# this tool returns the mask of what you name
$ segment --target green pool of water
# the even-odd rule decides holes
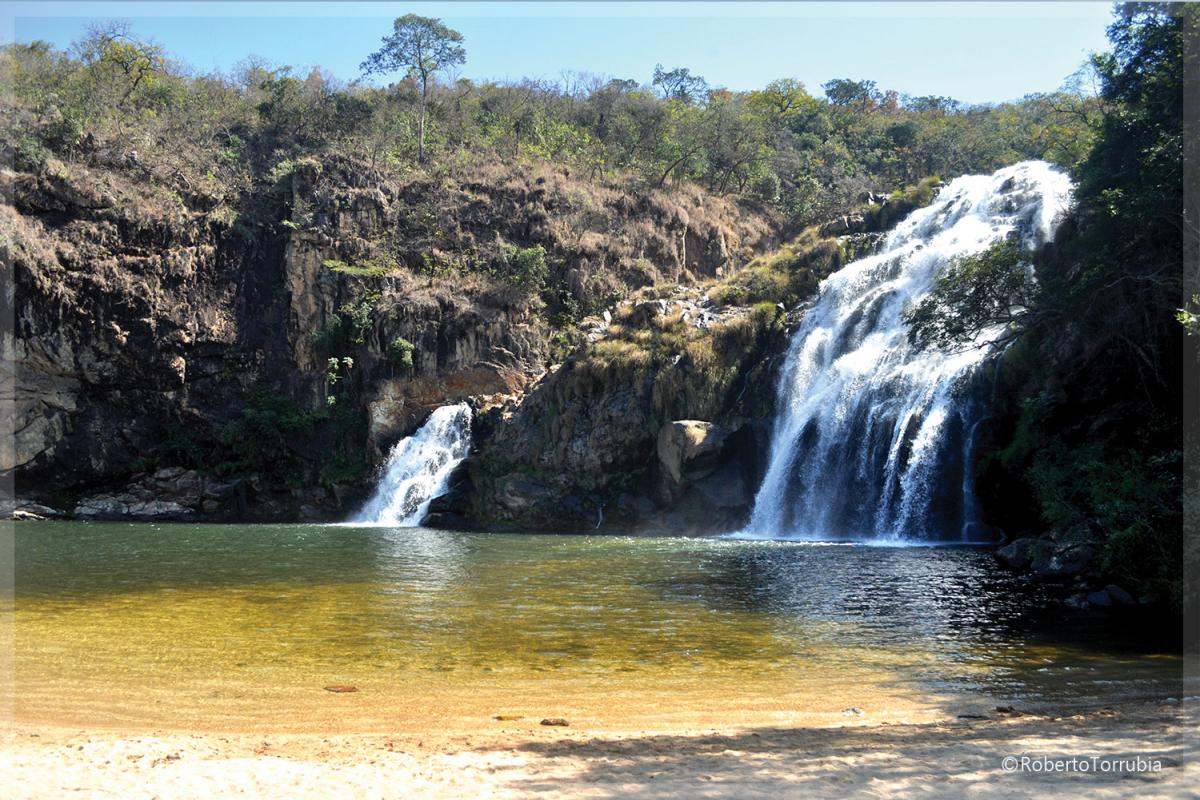
[[[742,720],[834,719],[851,706],[873,713],[948,714],[996,704],[1096,703],[1124,696],[1178,694],[1180,664],[1171,638],[1136,624],[1061,609],[996,567],[989,553],[971,549],[894,548],[696,539],[450,533],[430,530],[304,525],[159,525],[28,523],[14,526],[16,599],[3,610],[12,623],[14,675],[6,700],[17,719],[152,726],[376,728],[564,712],[597,723],[654,725],[711,713]],[[353,685],[359,692],[333,695],[328,685]]]

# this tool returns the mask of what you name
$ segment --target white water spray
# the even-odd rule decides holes
[[[1028,249],[1048,241],[1071,201],[1070,179],[1044,162],[1023,162],[988,176],[962,176],[944,188],[933,204],[914,212],[890,233],[878,253],[850,264],[823,281],[817,299],[795,332],[780,380],[769,465],[744,537],[812,539],[969,540],[975,515],[970,456],[983,403],[968,392],[969,377],[993,349],[988,345],[1003,329],[985,331],[977,347],[960,352],[918,351],[910,345],[901,312],[930,292],[939,273],[956,258],[977,253],[1016,231]]]
[[[411,527],[419,525],[426,514],[431,500],[446,491],[446,483],[455,468],[469,453],[471,442],[471,409],[466,403],[437,408],[420,429],[394,446],[385,465],[382,477],[372,497],[352,521],[358,523]]]

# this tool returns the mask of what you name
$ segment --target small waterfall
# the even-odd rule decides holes
[[[930,292],[937,275],[955,258],[980,252],[1015,231],[1030,250],[1049,239],[1071,200],[1070,179],[1044,162],[1023,162],[988,176],[965,176],[951,182],[931,205],[914,212],[890,233],[878,253],[848,265],[822,282],[818,296],[794,335],[780,380],[768,468],[744,537],[815,539],[969,540],[976,514],[971,467],[976,427],[986,410],[986,401],[971,390],[971,377],[993,349],[986,344],[1001,331],[984,332],[983,346],[958,352],[918,351],[910,346],[901,312]]]
[[[471,409],[466,403],[437,408],[420,429],[394,446],[385,465],[381,480],[372,497],[354,518],[352,522],[409,527],[418,526],[426,514],[431,500],[446,490],[446,483],[454,469],[469,453],[471,442]]]

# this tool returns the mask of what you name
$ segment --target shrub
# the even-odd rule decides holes
[[[299,476],[299,464],[289,444],[290,438],[309,433],[323,415],[301,410],[288,396],[264,393],[253,396],[242,409],[239,418],[227,424],[218,435],[221,461],[216,466],[216,471],[223,475],[258,473],[277,485],[287,485],[295,482]]]
[[[392,365],[400,367],[406,372],[411,373],[414,368],[414,355],[415,347],[413,343],[400,336],[395,336],[388,345],[388,360]]]
[[[529,248],[523,248],[515,246],[506,246],[502,248],[501,255],[496,264],[493,271],[496,276],[509,285],[524,292],[529,293],[540,291],[544,286],[548,276],[545,250],[540,244]]]
[[[37,172],[44,168],[50,157],[50,151],[35,138],[27,136],[21,138],[17,143],[14,154],[14,165],[16,169],[28,172]]]

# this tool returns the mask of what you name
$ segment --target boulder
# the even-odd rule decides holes
[[[1101,590],[1086,594],[1086,600],[1090,606],[1101,607],[1107,607],[1112,606],[1113,602],[1107,591]]]
[[[666,315],[669,306],[665,300],[648,300],[633,305],[629,320],[629,324],[636,327],[648,326],[655,318]]]
[[[1134,605],[1136,601],[1126,590],[1116,585],[1109,584],[1105,587],[1105,591],[1111,599],[1114,604],[1119,605]]]
[[[1085,573],[1092,565],[1095,554],[1091,546],[1071,544],[1053,549],[1047,554],[1035,552],[1031,568],[1035,576],[1045,579],[1055,579],[1070,578]]]
[[[680,485],[687,481],[699,480],[713,473],[717,466],[720,449],[725,437],[723,430],[709,422],[694,420],[680,420],[667,423],[660,429],[657,440],[657,454],[664,471],[675,484]]]
[[[995,551],[995,557],[1007,566],[1016,570],[1024,570],[1030,567],[1033,559],[1035,540],[1031,538],[1026,537],[1017,539],[1005,546]]]
[[[703,503],[717,509],[729,509],[747,507],[753,500],[753,495],[743,478],[739,466],[732,462],[727,462],[710,475],[693,483],[693,489]]]
[[[127,505],[111,495],[100,495],[83,499],[77,505],[74,511],[74,517],[84,519],[112,519],[119,518],[125,515],[127,510]]]

